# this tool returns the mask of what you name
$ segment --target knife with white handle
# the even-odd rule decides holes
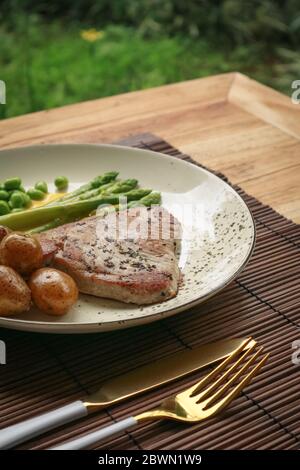
[[[134,369],[124,374],[104,382],[97,392],[89,396],[84,401],[79,400],[49,412],[0,430],[0,449],[8,449],[18,445],[41,434],[78,419],[86,416],[91,413],[152,389],[162,385],[220,361],[229,355],[242,344],[245,338],[224,340],[204,345],[197,348],[183,351]],[[244,349],[250,348],[255,343],[253,339]]]

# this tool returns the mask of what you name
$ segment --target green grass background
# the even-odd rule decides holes
[[[210,39],[199,34],[195,37],[179,32],[168,34],[161,30],[154,34],[147,34],[134,26],[114,25],[107,24],[100,29],[104,31],[103,37],[93,43],[85,41],[80,35],[80,31],[89,27],[88,23],[82,24],[76,20],[54,19],[47,21],[39,15],[31,15],[19,14],[14,20],[14,26],[3,21],[0,27],[0,79],[6,81],[7,95],[7,105],[0,105],[0,118],[5,118],[82,101],[161,85],[231,71],[240,71],[287,94],[291,94],[291,81],[300,78],[299,55],[292,50],[267,48],[266,43],[237,41],[231,45]]]

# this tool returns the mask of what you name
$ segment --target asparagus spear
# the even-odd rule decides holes
[[[159,192],[149,191],[149,193],[143,197],[139,199],[133,199],[126,204],[120,203],[112,206],[101,208],[92,212],[91,215],[103,216],[115,210],[117,211],[122,210],[129,209],[134,207],[138,207],[142,206],[149,207],[153,205],[157,205],[161,203],[161,195]],[[133,191],[130,192],[133,193]]]
[[[161,193],[154,191],[153,191],[138,200],[133,200],[127,204],[127,208],[142,206],[150,207],[152,205],[157,205],[161,203]]]
[[[31,234],[35,234],[52,229],[72,221],[67,218],[57,218],[41,226],[36,227],[30,230],[27,230],[26,233]]]
[[[48,205],[46,206],[55,205],[59,202],[60,203],[66,202],[71,200],[86,192],[100,187],[110,183],[115,180],[118,175],[118,172],[114,171],[110,171],[112,172],[103,173],[105,174],[98,176],[89,182],[81,186],[75,190],[59,199],[53,203],[46,204]]]
[[[70,196],[67,200],[58,200],[59,203],[63,204],[67,202],[73,202],[81,200],[87,200],[95,197],[101,194],[111,194],[124,193],[129,191],[137,186],[138,182],[136,179],[128,179],[121,181],[115,182],[115,181],[102,185],[99,187],[94,189],[90,189],[76,196],[67,195]],[[50,205],[56,204],[54,203],[48,204]]]
[[[115,180],[119,173],[115,171],[111,171],[106,173],[105,173],[102,175],[98,176],[91,181],[91,185],[93,188],[97,188],[100,187],[100,186],[110,182],[113,180]]]
[[[11,213],[0,217],[0,225],[4,225],[14,230],[24,230],[29,229],[46,224],[54,219],[59,218],[69,217],[74,219],[78,217],[82,217],[89,214],[93,210],[97,208],[101,204],[117,204],[119,200],[119,195],[108,195],[104,196],[100,195],[100,196],[84,201],[67,202],[64,204],[54,204],[51,206],[43,206],[26,211]]]
[[[101,193],[110,194],[126,193],[127,192],[133,189],[137,186],[138,182],[136,179],[130,179],[122,181],[112,184],[103,186],[99,188],[93,190],[87,191],[79,196],[79,200],[84,200],[89,199],[96,196]]]
[[[90,189],[78,195],[74,196],[71,197],[71,192],[69,195],[68,199],[64,200],[59,199],[57,202],[63,204],[67,202],[73,202],[81,200],[89,199],[98,195],[104,192],[109,192],[109,189],[115,185],[115,182],[111,182],[106,184],[105,184],[98,188],[94,189]],[[52,202],[51,205],[53,204]]]
[[[123,194],[113,194],[103,195],[84,201],[73,201],[63,204],[59,204],[51,206],[44,206],[24,212],[17,213],[13,213],[0,217],[0,225],[4,225],[14,230],[26,230],[30,233],[36,233],[48,230],[68,222],[76,220],[90,214],[90,212],[102,205],[119,205],[121,195],[127,198],[126,201],[133,201],[144,198],[151,193],[151,189],[135,189]]]
[[[161,202],[161,197],[160,193],[156,192],[151,192],[151,190],[142,190],[146,193],[148,191],[148,194],[143,197],[139,200],[131,200],[127,205],[121,204],[116,204],[106,207],[99,211],[97,213],[98,216],[104,216],[110,212],[114,210],[121,210],[133,207],[157,205]],[[73,219],[69,217],[63,218],[57,218],[43,225],[30,230],[26,233],[34,234],[38,233],[55,228],[66,223],[71,222],[81,217]],[[133,190],[129,196],[129,198],[134,197],[134,191],[137,196],[141,194],[140,190]],[[92,215],[96,215],[96,211],[96,210],[92,211]]]

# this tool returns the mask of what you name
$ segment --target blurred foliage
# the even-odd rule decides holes
[[[84,32],[77,27],[70,27],[67,31],[59,21],[45,24],[32,17],[26,17],[17,37],[15,33],[0,28],[0,63],[1,79],[7,83],[7,105],[0,107],[0,111],[6,108],[6,117],[12,116],[80,101],[131,91],[238,69],[248,72],[256,66],[258,52],[254,47],[252,54],[248,55],[249,49],[242,46],[226,53],[211,46],[205,41],[195,41],[181,36],[144,39],[133,29],[120,26],[108,26],[98,39],[90,40],[93,36],[89,30]]]
[[[0,78],[7,83],[7,105],[0,107],[0,117],[7,117],[75,102],[234,70],[238,70],[290,94],[291,81],[300,78],[300,56],[298,51],[300,42],[300,17],[299,0],[242,0],[51,0],[0,0]]]
[[[27,12],[41,14],[48,18],[65,18],[69,20],[82,22],[102,28],[109,24],[120,24],[135,27],[145,36],[182,33],[191,37],[205,37],[207,40],[237,45],[251,41],[262,41],[268,48],[281,44],[298,45],[300,38],[300,15],[299,0],[50,0],[0,0],[0,6],[6,17],[13,16],[15,11],[20,10]]]
[[[300,79],[300,56],[299,52],[294,51],[283,48],[279,48],[277,51],[278,55],[278,62],[275,67],[275,72],[277,76],[276,81],[276,86],[281,90],[290,92],[291,83],[295,80]],[[281,59],[281,63],[279,62]]]

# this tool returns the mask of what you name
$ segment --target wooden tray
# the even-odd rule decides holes
[[[174,352],[223,338],[253,335],[271,354],[271,358],[261,373],[234,403],[222,414],[205,422],[191,426],[168,422],[148,423],[99,445],[99,449],[300,449],[300,410],[299,377],[300,366],[292,363],[292,342],[300,339],[300,298],[299,294],[300,256],[300,227],[275,212],[235,186],[252,211],[257,226],[257,245],[251,261],[242,274],[221,293],[200,306],[171,318],[142,327],[109,333],[71,336],[32,334],[0,329],[0,338],[7,344],[7,365],[0,367],[0,426],[6,426],[84,396],[95,388],[105,379]],[[193,383],[202,374],[198,373],[176,383],[164,387],[63,427],[18,447],[25,449],[40,449],[49,447],[158,404],[162,398]],[[191,159],[155,136],[147,134],[128,139],[121,143],[158,151],[191,161]]]

